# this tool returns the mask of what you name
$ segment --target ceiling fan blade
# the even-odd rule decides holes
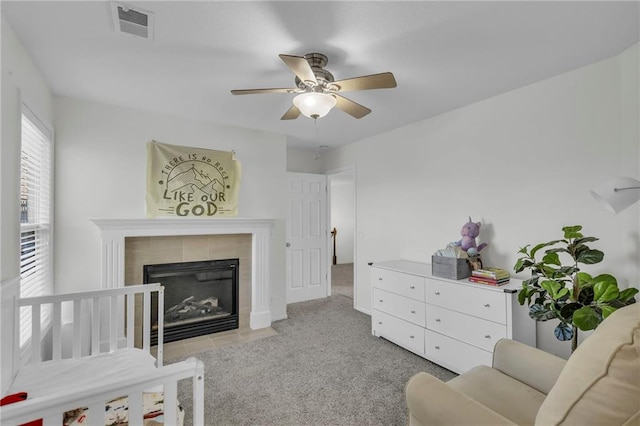
[[[337,100],[336,107],[357,119],[359,119],[365,116],[372,111],[368,108],[363,106],[351,100],[337,94],[333,94]]]
[[[281,118],[281,120],[289,120],[298,118],[298,117],[301,113],[299,109],[294,105],[293,104]]]
[[[291,55],[280,54],[279,56],[291,70],[302,82],[311,81],[316,84],[318,83],[315,75],[308,62],[305,58]]]
[[[293,93],[298,89],[292,88],[265,88],[263,89],[249,89],[231,90],[231,93],[235,95],[257,94],[274,93]]]
[[[357,77],[332,82],[331,84],[339,86],[339,91],[343,92],[346,91],[353,91],[374,89],[393,88],[397,86],[396,80],[391,72],[381,73],[372,75]]]

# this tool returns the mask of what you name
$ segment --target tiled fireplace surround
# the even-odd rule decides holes
[[[161,236],[139,237],[125,237],[125,285],[138,284],[143,283],[143,266],[147,265],[212,260],[218,260],[239,258],[239,328],[248,328],[251,306],[251,234],[232,234],[228,235]]]
[[[143,283],[143,265],[154,264],[239,258],[239,329],[166,344],[165,357],[189,355],[203,349],[267,336],[274,333],[270,327],[271,323],[269,288],[269,248],[272,220],[262,219],[229,218],[225,219],[144,219],[126,220],[122,219],[92,220],[100,228],[102,243],[102,288],[118,287]]]

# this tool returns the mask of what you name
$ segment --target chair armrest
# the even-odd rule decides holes
[[[470,425],[516,425],[509,420],[476,401],[450,387],[445,383],[429,374],[422,372],[413,376],[406,385],[406,398],[409,410],[411,426],[430,425],[455,425],[459,426]]]
[[[495,344],[493,359],[493,367],[505,374],[547,395],[555,383],[560,373],[566,364],[566,360],[541,350],[510,339],[502,339]]]

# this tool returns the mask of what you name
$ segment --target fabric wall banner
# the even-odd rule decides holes
[[[198,217],[237,216],[237,201],[241,175],[241,165],[235,158],[235,154],[231,152],[213,150],[165,144],[152,141],[147,144],[147,177],[146,214],[150,217]]]

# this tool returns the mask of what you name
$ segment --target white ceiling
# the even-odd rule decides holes
[[[2,13],[36,63],[54,94],[208,121],[286,134],[289,146],[316,149],[320,144],[334,148],[478,101],[616,55],[639,40],[639,5],[637,1],[469,2],[440,1],[372,2],[351,1],[315,2],[124,1],[128,5],[155,13],[155,40],[150,41],[114,32],[109,1],[3,1]],[[277,56],[281,53],[300,56],[310,52],[320,52],[330,57],[327,67],[337,79],[390,71],[396,76],[398,88],[346,93],[347,97],[374,110],[360,121],[336,109],[316,122],[301,116],[298,120],[280,121],[294,94],[230,95],[230,89],[294,87],[294,76]]]

